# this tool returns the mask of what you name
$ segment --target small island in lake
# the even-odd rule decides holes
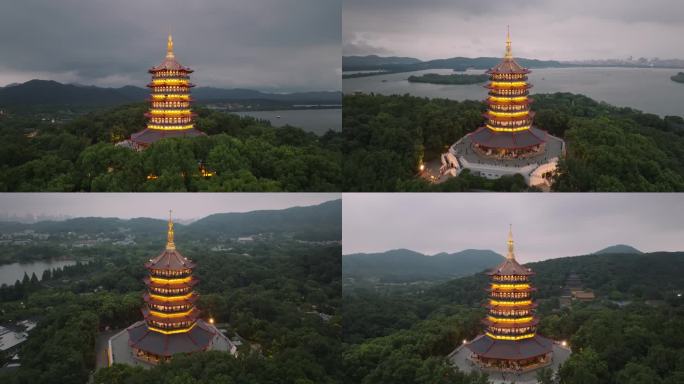
[[[477,84],[486,82],[489,78],[489,76],[485,74],[474,75],[464,74],[454,74],[444,75],[433,73],[429,73],[421,76],[410,76],[407,80],[411,82],[456,85],[465,84]]]
[[[679,72],[679,73],[673,76],[671,76],[671,80],[676,82],[683,83],[684,83],[684,72]]]

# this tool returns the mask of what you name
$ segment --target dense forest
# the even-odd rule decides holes
[[[433,73],[430,73],[419,76],[410,76],[408,79],[409,82],[437,84],[456,85],[485,83],[489,78],[489,76],[485,74],[474,75],[468,74],[453,74],[445,75]]]
[[[145,127],[144,113],[148,106],[140,103],[95,112],[55,122],[49,117],[50,113],[35,114],[6,112],[0,116],[0,191],[129,191],[133,192],[152,191],[340,191],[341,157],[339,133],[329,132],[321,137],[294,127],[274,128],[266,121],[195,107],[197,116],[196,127],[209,135],[204,137],[161,140],[141,153],[113,145]],[[215,176],[207,178],[201,176],[200,165],[215,172]]]
[[[529,190],[520,174],[490,181],[471,174],[466,170],[457,177],[440,184],[431,184],[417,177],[419,164],[436,158],[458,139],[482,125],[485,104],[480,102],[420,98],[407,95],[391,96],[357,94],[345,96],[343,122],[344,147],[343,181],[345,191],[470,191],[474,190],[517,191]],[[568,147],[567,157],[561,160],[552,189],[559,191],[684,191],[684,118],[676,116],[661,117],[627,108],[620,108],[597,102],[585,96],[566,93],[534,95],[535,122],[538,127],[564,139]]]
[[[527,264],[537,273],[532,282],[538,287],[540,333],[557,340],[567,340],[573,350],[572,357],[560,368],[559,379],[562,384],[640,384],[645,383],[672,384],[684,381],[684,328],[684,299],[681,295],[684,282],[684,253],[653,253],[640,255],[610,254],[572,257]],[[343,297],[343,360],[347,374],[345,383],[487,383],[486,379],[477,375],[467,375],[453,370],[444,359],[464,339],[471,339],[483,329],[480,320],[485,314],[482,303],[486,296],[487,276],[482,273],[423,289],[379,293],[364,287],[345,289]],[[580,273],[586,288],[595,290],[597,300],[590,303],[575,302],[569,308],[560,308],[558,301],[560,289],[570,272]],[[546,376],[541,382],[545,384],[555,382]]]
[[[339,357],[341,321],[339,311],[341,297],[340,278],[340,246],[307,244],[287,239],[252,242],[233,246],[230,251],[211,251],[206,243],[183,245],[182,237],[177,237],[180,252],[197,262],[196,276],[202,281],[197,288],[201,296],[198,304],[205,318],[212,317],[232,334],[237,333],[245,340],[237,358],[221,352],[202,353],[192,356],[177,356],[168,364],[149,370],[119,365],[97,371],[93,378],[95,383],[336,383],[340,374]],[[128,248],[101,246],[89,249],[91,262],[46,272],[41,281],[32,277],[0,289],[0,323],[29,318],[38,319],[38,325],[21,349],[22,365],[16,372],[0,373],[0,382],[9,384],[86,383],[94,370],[96,354],[95,341],[99,332],[107,328],[121,329],[141,319],[144,262],[159,253],[164,243],[151,244]],[[9,357],[0,355],[0,364]]]

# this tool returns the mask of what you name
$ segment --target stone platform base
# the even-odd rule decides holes
[[[537,384],[537,370],[547,367],[556,372],[560,366],[571,356],[571,350],[558,344],[553,344],[552,358],[550,364],[532,369],[524,373],[508,372],[503,372],[491,369],[484,369],[471,359],[472,352],[467,348],[462,345],[455,349],[448,357],[449,362],[456,368],[463,372],[468,373],[474,371],[487,373],[489,376],[489,382],[493,384],[507,384],[513,382],[517,384]]]

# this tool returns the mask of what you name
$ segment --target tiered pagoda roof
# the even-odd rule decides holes
[[[488,109],[484,116],[487,122],[472,134],[472,142],[480,149],[507,154],[513,152],[540,148],[546,141],[546,133],[533,126],[534,113],[530,109],[531,100],[528,96],[532,85],[527,82],[527,75],[530,71],[519,64],[512,55],[510,33],[507,34],[505,57],[501,62],[486,72],[490,77],[490,82],[485,86],[489,91],[487,101]]]
[[[194,305],[198,295],[192,290],[199,280],[192,275],[195,264],[180,253],[175,247],[173,221],[169,217],[167,236],[167,244],[165,250],[158,256],[145,264],[150,276],[143,279],[148,290],[144,296],[145,305],[142,309],[144,320],[134,324],[128,328],[130,346],[139,353],[159,359],[166,358],[176,353],[201,351],[208,349],[216,333],[215,329],[199,319],[200,311]]]
[[[189,74],[194,71],[180,64],[176,59],[173,49],[173,40],[169,34],[167,45],[167,55],[160,65],[152,67],[149,71],[152,75],[152,81],[147,85],[151,90],[151,96],[149,100],[152,108],[145,115],[149,120],[146,129],[131,136],[131,140],[137,148],[145,148],[151,144],[163,138],[188,137],[206,135],[194,127],[194,119],[195,115],[191,110],[191,104],[190,89],[195,86],[189,81]]]
[[[551,352],[553,341],[536,334],[536,328],[540,319],[533,313],[537,305],[531,298],[531,293],[537,290],[530,283],[529,278],[535,274],[532,270],[519,264],[515,258],[512,231],[509,231],[508,244],[508,252],[505,260],[487,274],[491,277],[491,284],[487,289],[489,296],[486,306],[489,310],[488,316],[481,321],[486,327],[486,332],[465,345],[481,360],[498,360],[521,361],[543,356]]]

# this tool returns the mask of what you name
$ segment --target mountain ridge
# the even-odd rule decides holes
[[[145,101],[150,93],[149,89],[130,85],[115,88],[76,84],[65,84],[52,80],[33,79],[20,84],[11,84],[0,88],[0,104],[7,106],[36,105],[67,105],[106,106]],[[266,101],[311,104],[341,104],[342,93],[337,91],[320,91],[285,93],[271,93],[248,89],[238,88],[228,89],[212,87],[197,87],[192,90],[193,99],[200,103],[213,102],[242,101]]]

